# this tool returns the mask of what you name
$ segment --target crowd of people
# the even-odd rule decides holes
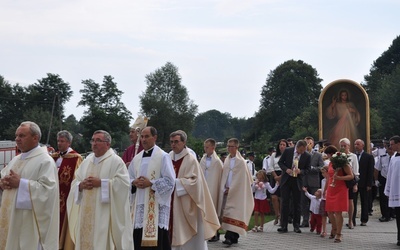
[[[216,153],[216,141],[211,138],[204,141],[204,154],[200,161],[187,145],[187,134],[180,129],[170,134],[171,153],[166,152],[156,145],[158,130],[150,125],[141,129],[131,128],[130,138],[133,143],[120,158],[111,147],[112,139],[110,134],[103,130],[95,130],[90,141],[93,153],[84,158],[71,148],[72,134],[64,130],[57,133],[57,151],[49,154],[46,148],[40,146],[41,130],[35,122],[25,121],[16,130],[16,143],[20,153],[1,171],[0,188],[1,195],[0,218],[0,249],[203,249],[207,249],[207,244],[220,241],[221,230],[225,233],[222,243],[228,246],[238,243],[241,234],[262,232],[266,213],[271,212],[270,201],[275,215],[274,225],[279,225],[278,233],[288,233],[288,224],[293,224],[294,232],[301,233],[306,227],[322,237],[331,239],[336,243],[342,242],[343,212],[347,212],[349,218],[345,226],[352,230],[356,226],[366,226],[372,207],[371,187],[378,185],[380,194],[381,222],[388,222],[395,216],[398,229],[400,228],[400,185],[398,181],[400,158],[400,136],[395,136],[390,139],[385,153],[375,158],[364,150],[365,142],[358,138],[352,144],[348,138],[339,139],[339,149],[332,145],[325,145],[320,152],[314,148],[314,138],[308,137],[297,141],[281,139],[275,148],[269,148],[261,169],[257,171],[252,152],[246,161],[239,150],[239,140],[233,137],[227,141],[227,154],[222,157]],[[356,222],[358,196],[360,197],[361,209],[360,221]],[[248,229],[250,218],[254,214],[254,227]],[[328,232],[328,217],[332,227]],[[396,243],[400,245],[400,230]],[[353,145],[355,152],[349,152]]]
[[[385,153],[375,156],[364,151],[365,144],[363,140],[357,138],[352,145],[348,138],[341,138],[339,141],[340,149],[327,143],[319,150],[314,148],[314,141],[312,137],[307,137],[303,140],[298,140],[295,146],[291,146],[288,140],[283,139],[279,141],[275,150],[268,148],[268,154],[264,159],[262,168],[269,176],[271,184],[280,183],[278,189],[271,193],[271,201],[275,215],[274,225],[279,224],[278,233],[288,233],[288,224],[292,222],[295,233],[301,233],[302,229],[310,227],[310,232],[315,232],[322,237],[332,239],[336,243],[342,242],[342,227],[353,229],[357,226],[366,226],[372,211],[373,196],[372,187],[379,187],[380,199],[380,209],[382,216],[378,221],[387,222],[397,218],[398,194],[399,194],[398,173],[389,175],[390,170],[398,170],[394,166],[397,162],[392,159],[400,149],[399,136],[393,136],[385,145]],[[345,164],[337,168],[336,163],[338,155],[344,155]],[[360,221],[356,221],[358,196],[360,201],[361,212]],[[348,213],[348,221],[344,224],[343,212]],[[330,232],[327,228],[328,219],[331,225]],[[354,152],[350,152],[350,147],[354,147]],[[400,234],[397,240],[400,246]],[[390,184],[396,187],[391,189]],[[256,180],[253,185],[258,185]]]

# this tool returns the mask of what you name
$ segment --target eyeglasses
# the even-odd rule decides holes
[[[181,141],[177,140],[171,140],[170,142],[171,146],[173,144],[177,144]]]
[[[95,139],[91,139],[90,142],[92,144],[104,142],[109,142],[107,140]]]

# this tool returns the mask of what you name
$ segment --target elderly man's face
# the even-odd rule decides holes
[[[178,135],[177,135],[173,137],[170,137],[170,141],[171,147],[173,151],[175,154],[179,154],[184,148],[185,147],[185,143],[182,141],[180,136]]]
[[[19,126],[16,131],[15,135],[15,139],[18,149],[22,152],[27,152],[31,150],[37,146],[39,142],[39,136],[37,135],[32,135],[30,130],[30,126],[29,125],[25,125],[23,126]]]
[[[100,133],[96,133],[98,134],[93,134],[91,141],[92,146],[92,150],[94,153],[96,157],[98,157],[102,156],[107,152],[110,147],[110,142],[108,142],[105,138],[104,134]]]
[[[71,144],[67,139],[68,138],[62,137],[58,137],[57,140],[57,145],[58,149],[60,152],[64,152],[67,151]]]

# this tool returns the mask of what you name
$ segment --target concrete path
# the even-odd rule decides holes
[[[397,240],[397,236],[396,221],[382,222],[379,221],[380,214],[378,202],[374,202],[374,212],[366,226],[359,226],[359,215],[356,221],[358,225],[353,229],[348,229],[345,225],[342,231],[343,236],[341,243],[333,243],[334,240],[327,237],[323,238],[318,235],[310,232],[310,228],[301,228],[302,234],[294,233],[291,224],[288,229],[290,232],[281,234],[277,232],[278,226],[273,226],[273,221],[269,222],[264,225],[264,232],[255,233],[253,232],[248,232],[247,236],[240,236],[238,244],[233,244],[230,248],[223,244],[223,234],[219,242],[208,243],[209,249],[249,249],[253,250],[270,249],[278,250],[289,249],[316,249],[320,250],[331,249],[357,249],[361,250],[368,249],[400,249],[400,246],[396,246]],[[329,223],[326,228],[330,233],[331,226]],[[344,219],[344,224],[347,224],[347,218]],[[345,217],[348,215],[344,213]]]

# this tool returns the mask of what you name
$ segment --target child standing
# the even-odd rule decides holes
[[[322,193],[321,188],[317,190],[314,195],[309,194],[306,187],[303,187],[303,191],[304,191],[306,196],[311,200],[310,205],[311,218],[310,219],[310,228],[311,226],[310,232],[314,232],[315,229],[318,236],[321,234],[322,218],[322,217],[319,213]]]
[[[322,192],[320,207],[319,214],[321,214],[322,220],[322,228],[321,237],[326,237],[327,233],[326,233],[327,215],[328,217],[326,210],[325,212],[326,196],[326,191],[325,186],[327,181],[328,175],[328,166],[323,166],[325,167],[321,168],[321,173],[324,178],[321,181],[321,194]]]
[[[254,217],[255,225],[252,231],[255,232],[263,232],[264,218],[264,214],[269,212],[270,210],[269,204],[267,198],[266,189],[272,194],[277,190],[279,185],[278,181],[273,189],[267,179],[266,171],[260,169],[256,174],[256,179],[252,185],[252,189],[254,193]],[[261,223],[259,223],[259,215],[261,220]]]

